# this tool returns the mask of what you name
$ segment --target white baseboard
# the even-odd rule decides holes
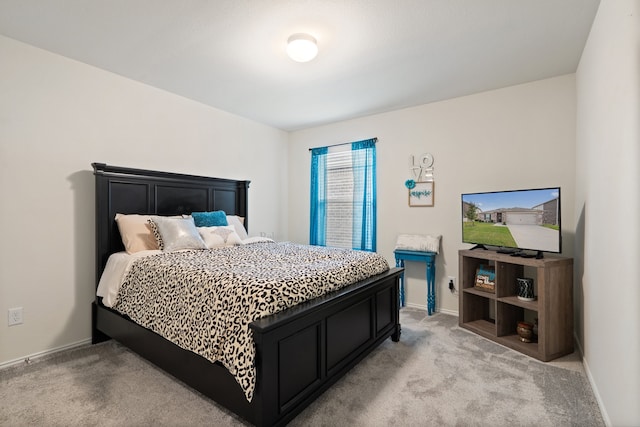
[[[422,310],[426,312],[428,311],[428,309],[426,305],[417,304],[413,303],[406,303],[406,307],[410,308],[414,308]],[[440,309],[436,308],[436,312],[440,312],[440,313],[452,315],[457,316],[459,315],[458,311],[449,310],[445,309]]]
[[[611,427],[612,424],[608,415],[605,407],[597,388],[596,384],[592,375],[587,361],[584,356],[584,352],[581,343],[578,339],[577,335],[574,332],[574,341],[581,358],[582,362],[587,378],[589,382],[595,398],[599,407],[604,422],[607,427]]]
[[[64,351],[90,344],[91,344],[91,337],[83,340],[73,343],[66,345],[43,351],[28,355],[21,358],[15,359],[0,363],[0,369],[5,368],[23,363],[28,363],[32,361]]]
[[[445,314],[452,315],[457,317],[459,316],[459,312],[458,311],[443,309],[439,309],[436,311]]]
[[[587,361],[583,356],[582,360],[583,366],[595,398],[598,404],[604,422],[607,427],[611,427],[612,424],[608,415],[606,409],[602,400],[599,393],[593,377],[590,371],[589,366]]]
[[[412,303],[407,303],[406,302],[405,307],[412,308],[414,308],[422,310],[427,311],[427,306],[425,305],[416,304]]]

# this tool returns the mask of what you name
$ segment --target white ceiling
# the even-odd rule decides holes
[[[183,96],[241,116],[285,130],[295,130],[351,118],[407,107],[575,72],[600,0],[0,0],[0,34]],[[319,56],[309,63],[295,63],[285,55],[285,43],[290,34],[305,31],[318,39]]]

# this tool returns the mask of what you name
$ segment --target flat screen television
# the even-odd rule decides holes
[[[522,256],[533,256],[523,251],[536,251],[536,257],[542,257],[542,252],[560,253],[562,248],[561,217],[561,187],[544,188],[462,194],[462,239],[464,243],[475,244],[477,248],[496,247],[499,252],[518,254]]]

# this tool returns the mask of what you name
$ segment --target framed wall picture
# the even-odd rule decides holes
[[[408,203],[410,207],[430,207],[434,206],[434,187],[435,183],[432,181],[426,182],[416,182],[413,188],[408,189]]]

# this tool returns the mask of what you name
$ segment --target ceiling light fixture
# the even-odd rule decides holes
[[[293,60],[299,62],[307,62],[315,58],[318,52],[318,48],[316,39],[310,35],[302,33],[297,33],[292,35],[288,38],[287,51],[288,56]]]

